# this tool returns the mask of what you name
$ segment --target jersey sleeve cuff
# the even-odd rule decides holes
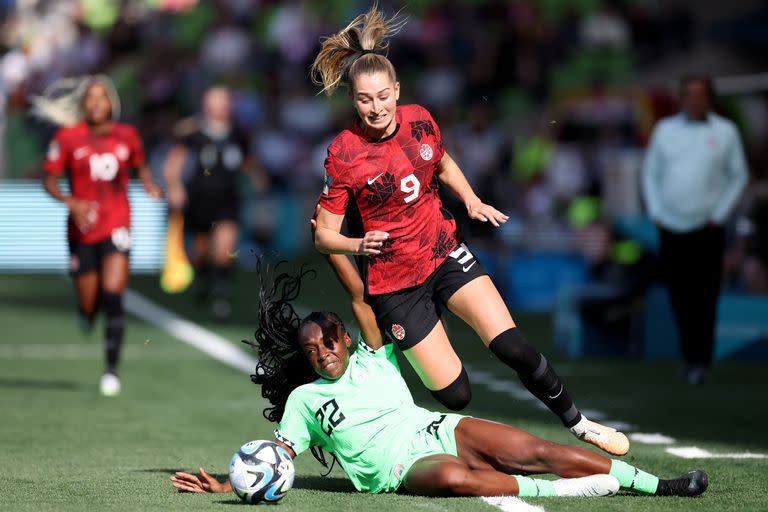
[[[292,449],[295,449],[295,443],[291,441],[283,436],[281,434],[276,428],[274,431],[275,438],[283,443],[287,445]]]

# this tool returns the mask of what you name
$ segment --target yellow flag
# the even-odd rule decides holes
[[[184,224],[183,215],[179,212],[171,212],[168,219],[166,246],[166,251],[164,267],[160,280],[161,288],[167,293],[172,294],[184,292],[194,279],[194,271],[187,258],[184,246]]]

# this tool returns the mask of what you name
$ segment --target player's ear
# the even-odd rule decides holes
[[[399,82],[395,82],[394,89],[395,96],[395,100],[397,101],[399,100],[400,92],[400,84]]]
[[[344,335],[344,341],[346,348],[350,348],[352,344],[352,340],[348,332],[345,332]]]

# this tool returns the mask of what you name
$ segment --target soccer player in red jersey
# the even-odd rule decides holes
[[[74,81],[72,91],[55,99],[39,97],[34,100],[35,114],[62,126],[51,141],[44,166],[43,186],[49,194],[66,205],[69,211],[68,226],[68,239],[70,251],[70,269],[76,289],[81,325],[89,331],[99,305],[103,307],[106,318],[106,370],[100,381],[100,392],[107,397],[119,394],[121,385],[116,372],[124,334],[124,318],[122,297],[129,275],[130,213],[127,191],[130,168],[136,169],[147,193],[156,198],[162,197],[162,191],[153,181],[145,160],[140,138],[134,126],[113,122],[119,115],[119,98],[109,78],[98,76]],[[58,187],[58,180],[65,172],[69,180],[70,194],[66,196]]]
[[[386,336],[397,344],[435,398],[451,410],[460,410],[468,404],[471,394],[468,377],[440,321],[440,303],[444,305],[473,328],[491,351],[503,362],[516,371],[522,383],[554,413],[575,436],[612,454],[623,455],[630,449],[627,437],[614,429],[592,422],[578,411],[560,379],[545,357],[524,339],[489,276],[461,238],[451,214],[443,208],[436,189],[440,183],[464,203],[470,218],[498,225],[507,221],[507,216],[478,199],[460,169],[443,146],[440,129],[428,111],[419,105],[398,106],[400,87],[392,62],[377,52],[386,47],[386,39],[401,29],[403,22],[393,18],[388,20],[374,7],[367,13],[359,16],[339,33],[325,39],[312,67],[312,78],[330,95],[338,85],[347,85],[358,116],[352,126],[337,136],[327,150],[325,182],[316,219],[315,245],[321,252],[367,255],[366,298]],[[359,208],[365,233],[360,237],[346,237],[339,232],[351,201]]]

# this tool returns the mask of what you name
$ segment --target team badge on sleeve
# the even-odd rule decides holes
[[[324,176],[323,195],[328,195],[330,192],[330,188],[332,181],[332,177],[327,174],[327,171]]]
[[[391,328],[392,335],[399,341],[403,340],[406,334],[405,330],[401,325],[397,324],[393,324]]]

